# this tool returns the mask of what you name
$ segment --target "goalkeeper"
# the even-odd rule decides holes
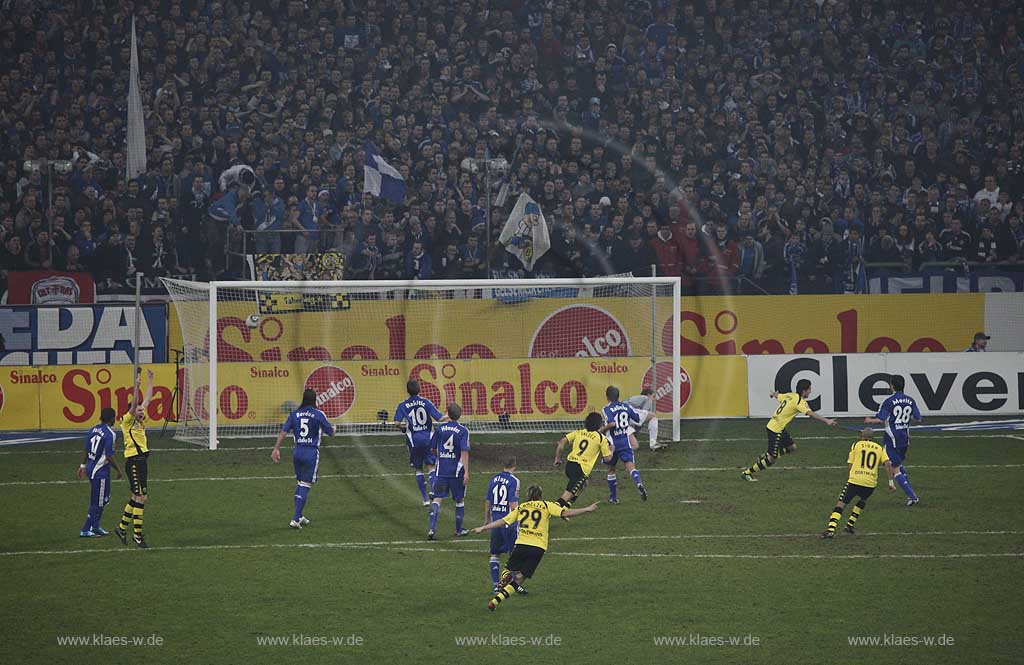
[[[640,394],[630,397],[626,401],[640,417],[639,427],[646,423],[648,428],[650,450],[655,451],[667,448],[667,444],[658,443],[658,421],[656,417],[655,402],[652,388],[644,387]],[[635,434],[636,429],[632,425],[629,429],[629,438],[632,449],[638,447]]]

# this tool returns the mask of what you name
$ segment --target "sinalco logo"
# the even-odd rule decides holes
[[[324,365],[315,370],[306,378],[304,389],[314,389],[317,393],[316,406],[330,418],[337,418],[343,416],[353,406],[355,395],[354,382],[350,375],[342,368],[331,365]]]

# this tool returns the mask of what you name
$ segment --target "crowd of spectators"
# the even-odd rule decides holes
[[[123,289],[135,272],[215,278],[246,275],[235,253],[336,251],[345,254],[347,277],[368,279],[484,277],[487,265],[503,274],[522,269],[513,255],[488,243],[484,160],[502,158],[509,168],[492,170],[491,240],[496,239],[519,192],[526,191],[539,203],[549,225],[553,249],[534,268],[537,275],[570,276],[625,272],[681,275],[688,290],[731,289],[739,277],[768,291],[837,292],[862,289],[863,264],[909,266],[954,261],[997,263],[1020,259],[1024,237],[1024,5],[999,0],[914,2],[669,0],[366,0],[95,0],[59,1],[3,0],[0,31],[0,269],[88,270],[103,290]],[[149,171],[126,181],[126,122],[131,20],[136,18]],[[363,147],[369,139],[406,180],[407,198],[396,205],[362,193]],[[222,176],[250,166],[253,178]]]

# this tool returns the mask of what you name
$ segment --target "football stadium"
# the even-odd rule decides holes
[[[227,663],[440,661],[474,663],[1018,663],[1024,519],[1015,507],[1024,457],[1024,12],[1020,3],[682,0],[154,0],[0,1],[0,361],[0,499],[4,504],[0,660],[14,663]]]

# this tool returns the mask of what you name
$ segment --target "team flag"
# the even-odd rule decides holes
[[[551,247],[547,223],[539,206],[527,193],[522,193],[512,211],[499,238],[499,242],[512,254],[516,256],[527,270],[532,270],[534,265]]]
[[[401,174],[393,167],[384,160],[370,141],[366,141],[364,145],[365,156],[364,165],[364,193],[368,193],[396,204],[400,204],[404,200],[406,193],[406,184]]]
[[[126,179],[130,180],[144,174],[147,169],[146,144],[143,113],[140,90],[139,75],[139,66],[135,22],[133,16],[131,34],[130,63],[130,76],[128,98]]]

